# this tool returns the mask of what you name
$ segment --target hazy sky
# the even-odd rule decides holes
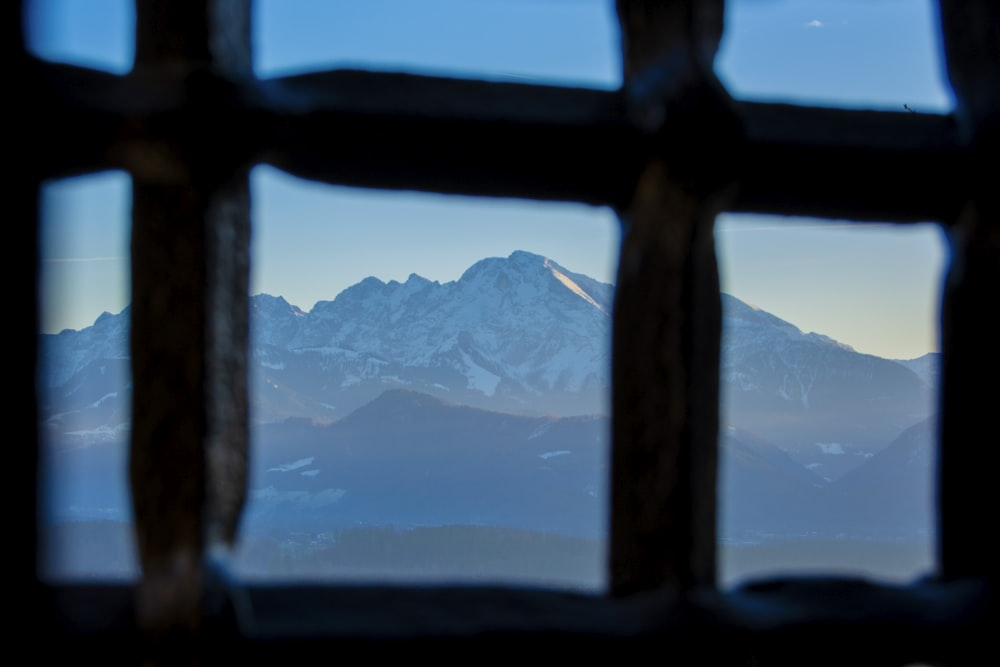
[[[404,281],[411,272],[442,282],[456,279],[476,260],[524,249],[548,256],[569,269],[612,283],[618,239],[616,220],[609,210],[587,206],[365,190],[308,183],[261,165],[252,173],[253,257],[252,292],[278,294],[306,310],[367,276]],[[620,85],[619,45],[612,0],[257,0],[254,13],[255,65],[259,76],[344,66],[568,84],[610,89]],[[908,359],[938,348],[936,318],[945,251],[936,226],[853,226],[840,221],[726,215],[719,219],[717,236],[724,290],[810,331],[819,331],[866,353]],[[739,0],[728,2],[727,28],[717,63],[717,73],[735,97],[866,108],[947,112],[953,104],[940,63],[935,3],[925,0]],[[43,194],[43,331],[88,327],[102,311],[119,312],[128,301],[128,178],[123,174],[104,174],[51,184]],[[30,45],[39,56],[126,73],[132,61],[131,2],[119,0],[35,0]]]

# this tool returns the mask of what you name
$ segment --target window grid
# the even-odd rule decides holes
[[[124,77],[39,61],[27,54],[20,31],[11,37],[19,90],[16,119],[28,132],[11,192],[26,224],[16,232],[37,267],[37,192],[42,180],[108,169],[125,169],[133,176],[132,301],[133,418],[130,462],[137,544],[144,575],[137,584],[33,584],[30,620],[57,630],[51,651],[73,648],[103,656],[112,643],[121,662],[191,663],[224,656],[254,662],[308,658],[319,645],[378,647],[387,656],[411,656],[419,647],[457,658],[470,649],[515,657],[529,640],[590,657],[594,647],[696,649],[705,657],[742,664],[797,664],[799,639],[830,647],[817,663],[963,662],[985,648],[993,612],[995,552],[980,524],[996,452],[982,445],[1000,389],[976,379],[1000,377],[1000,361],[985,319],[1000,281],[996,150],[1000,141],[1000,58],[995,47],[1000,8],[988,0],[941,0],[940,12],[948,70],[960,105],[951,116],[837,110],[732,101],[711,72],[723,25],[723,0],[618,0],[626,83],[614,92],[353,71],[335,71],[261,81],[251,74],[250,0],[136,0],[136,67]],[[623,232],[613,331],[610,592],[596,597],[523,589],[243,586],[228,579],[222,553],[235,537],[245,493],[249,169],[259,162],[326,183],[584,202],[612,206],[619,214]],[[715,587],[715,476],[719,386],[720,297],[712,230],[715,215],[724,210],[905,222],[936,220],[947,229],[952,255],[941,315],[943,357],[938,481],[939,573],[908,588],[834,578],[771,581],[723,593]],[[23,378],[34,383],[38,284],[16,298],[35,318],[17,331],[26,356]],[[21,400],[35,448],[18,460],[37,472],[37,401],[33,394]],[[18,534],[36,545],[35,512],[17,518]],[[35,572],[37,545],[17,561],[16,572]],[[21,26],[21,4],[9,4],[8,25]]]

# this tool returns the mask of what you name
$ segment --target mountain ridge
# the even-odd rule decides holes
[[[470,266],[458,280],[441,283],[411,273],[405,282],[368,277],[306,311],[282,298],[262,293],[249,297],[251,323],[249,376],[252,419],[261,424],[295,416],[326,423],[341,419],[391,388],[405,388],[481,409],[530,415],[610,414],[610,336],[614,286],[569,270],[543,255],[518,250],[505,257],[484,258]],[[936,379],[933,357],[907,363],[859,353],[823,334],[803,331],[788,321],[723,293],[723,346],[720,373],[723,423],[748,430],[784,449],[799,463],[831,480],[858,466],[907,428],[932,413]],[[120,315],[102,314],[91,328],[42,336],[45,426],[63,433],[117,433],[127,424],[127,307]],[[122,378],[121,396],[114,396],[114,378]]]

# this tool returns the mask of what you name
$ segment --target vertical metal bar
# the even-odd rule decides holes
[[[957,116],[973,162],[970,197],[957,222],[949,228],[950,257],[942,303],[942,371],[940,404],[938,489],[939,535],[938,556],[941,575],[946,578],[983,577],[996,580],[997,552],[989,529],[984,528],[983,516],[990,516],[997,503],[991,492],[997,460],[995,414],[1000,401],[1000,364],[994,319],[1000,291],[1000,207],[996,187],[1000,180],[1000,39],[1000,5],[991,0],[941,0],[940,12],[948,74],[957,99]]]
[[[204,448],[207,429],[205,406],[205,264],[205,194],[183,184],[157,185],[137,179],[133,187],[131,257],[132,266],[131,345],[133,401],[129,468],[135,532],[142,577],[137,605],[141,624],[146,627],[180,625],[194,629],[199,621],[203,540],[202,511],[207,480]]]
[[[713,234],[714,219],[722,204],[720,193],[726,189],[718,164],[701,163],[696,155],[715,152],[707,136],[732,125],[710,68],[722,29],[722,2],[619,0],[618,7],[624,48],[625,92],[634,124],[677,154],[673,158],[650,160],[640,178],[630,204],[620,214],[623,231],[613,328],[613,438],[610,567],[611,593],[618,596],[661,587],[682,592],[716,583],[716,488],[721,300]]]
[[[136,47],[136,64],[174,64],[184,67],[195,65],[210,65],[218,71],[234,76],[252,76],[252,60],[250,56],[250,0],[199,0],[181,3],[156,0],[137,0],[136,17],[137,42]]]
[[[28,584],[21,597],[25,606],[19,612],[21,627],[46,627],[47,621],[39,573],[39,560],[44,550],[39,525],[44,489],[40,479],[42,446],[39,424],[37,377],[39,358],[38,336],[40,331],[39,285],[40,269],[40,208],[39,204],[45,152],[30,138],[36,128],[42,127],[39,116],[49,117],[53,110],[37,108],[38,70],[26,49],[23,28],[25,2],[4,3],[2,11],[3,41],[7,49],[9,67],[14,79],[14,91],[10,98],[19,101],[8,108],[10,127],[27,131],[28,139],[12,142],[5,194],[12,224],[9,231],[11,248],[17,248],[19,261],[7,262],[8,284],[19,286],[10,293],[12,312],[18,313],[17,325],[9,328],[8,346],[18,352],[11,359],[16,384],[28,389],[13,392],[9,399],[9,411],[17,418],[15,446],[8,448],[12,466],[30,481],[26,496],[23,484],[9,484],[4,491],[6,507],[17,508],[10,513],[11,543],[18,546],[11,550],[8,571],[15,581]],[[31,650],[31,634],[14,632],[12,650]]]
[[[178,76],[188,95],[185,111],[167,118],[144,119],[153,145],[167,146],[161,159],[147,164],[169,164],[169,169],[139,168],[133,171],[131,355],[133,382],[132,430],[129,465],[136,539],[142,574],[137,600],[138,623],[154,641],[170,639],[169,651],[180,650],[186,641],[198,638],[204,627],[213,572],[205,567],[216,550],[226,550],[235,537],[246,491],[248,426],[246,374],[249,264],[249,175],[237,148],[239,118],[227,117],[227,97],[242,79],[251,76],[248,2],[237,0],[204,0],[187,3],[152,0],[137,2],[137,69],[162,77],[165,84]]]

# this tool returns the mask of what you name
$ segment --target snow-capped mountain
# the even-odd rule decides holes
[[[569,270],[540,255],[519,251],[506,258],[488,258],[475,263],[456,281],[438,283],[413,274],[403,283],[369,277],[306,312],[281,297],[261,294],[250,297],[251,339],[251,413],[258,424],[299,416],[323,422],[338,420],[393,387],[430,393],[456,403],[525,414],[606,414],[610,379],[610,321],[613,287]],[[128,367],[128,309],[117,315],[103,314],[91,328],[42,336],[44,417],[64,432],[96,429],[95,420],[85,416],[103,396],[78,393],[79,381],[113,365]],[[119,378],[119,402],[127,399],[128,374]],[[57,415],[67,415],[66,419],[51,421]]]
[[[39,401],[43,428],[63,439],[118,440],[127,435],[130,416],[129,400],[131,383],[128,350],[129,312],[127,308],[117,315],[105,312],[99,316],[93,326],[80,330],[66,330],[54,335],[42,335],[39,344]]]
[[[251,297],[251,413],[256,424],[300,417],[322,423],[336,422],[389,389],[419,391],[456,404],[527,415],[608,414],[613,286],[567,270],[550,259],[519,250],[504,258],[486,258],[474,264],[456,281],[441,283],[412,274],[404,283],[369,277],[306,312],[279,296],[261,294]],[[831,480],[858,466],[909,427],[933,413],[933,374],[926,381],[906,363],[862,354],[825,336],[803,332],[790,323],[728,295],[723,295],[722,418],[725,425],[742,428],[788,452],[798,463]],[[43,412],[46,426],[63,436],[70,432],[82,437],[120,434],[128,425],[127,331],[128,309],[117,315],[104,314],[89,328],[41,337]]]
[[[91,326],[78,331],[69,329],[56,334],[43,334],[39,341],[40,375],[40,385],[44,388],[61,387],[92,364],[112,360],[128,362],[129,356],[129,316],[130,308],[126,307],[120,314],[102,313]]]
[[[506,258],[488,258],[474,264],[458,280],[442,284],[413,274],[403,283],[369,277],[340,293],[334,300],[318,302],[308,314],[278,298],[261,295],[252,298],[252,347],[255,364],[256,418],[264,422],[295,415],[321,420],[336,420],[390,388],[406,388],[436,395],[453,402],[521,413],[579,414],[605,412],[610,373],[609,337],[613,286],[570,272],[547,258],[519,250]]]

